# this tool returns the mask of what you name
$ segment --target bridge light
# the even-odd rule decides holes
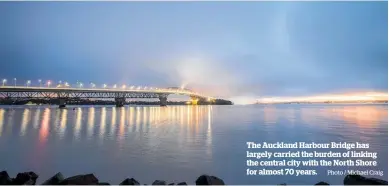
[[[7,81],[7,79],[3,79],[2,81],[3,85],[4,86]]]
[[[81,83],[79,85],[81,89],[83,87],[83,83]]]
[[[51,81],[48,81],[47,84],[49,88],[51,84]]]
[[[125,89],[126,87],[126,85],[122,85],[122,89]]]
[[[113,88],[116,89],[117,87],[116,83],[115,85],[114,83]]]
[[[103,84],[103,85],[104,90],[107,86],[106,84]]]

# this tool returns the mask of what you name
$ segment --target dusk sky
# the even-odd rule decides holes
[[[269,96],[300,96],[356,90],[371,90],[387,92],[388,86],[388,10],[387,2],[0,2],[0,78],[38,81],[37,79],[75,82],[79,80],[87,83],[92,81],[98,84],[121,84],[163,87],[184,85],[188,87],[213,96],[220,96],[237,100]]]

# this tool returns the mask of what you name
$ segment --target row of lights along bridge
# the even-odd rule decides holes
[[[145,86],[146,87],[136,86],[128,86],[128,88],[132,89],[141,90],[151,90],[155,89],[157,90],[158,88],[149,87]],[[55,85],[55,87],[60,88],[69,88],[71,87],[69,83],[65,81],[64,82],[60,81]],[[50,88],[53,84],[51,80],[46,81],[46,83],[42,84],[42,80],[40,79],[36,82],[38,82],[40,87],[46,86]],[[121,87],[117,86],[117,84],[111,85],[113,86],[111,87],[115,89],[118,88],[126,89],[127,87],[127,86],[123,84]],[[23,85],[24,86],[28,87],[31,86],[31,80],[28,80],[24,82]],[[77,83],[76,87],[79,88],[84,88],[84,84],[81,82],[77,81]],[[7,86],[8,79],[3,79],[2,82],[2,87]],[[96,84],[91,82],[89,85],[90,85],[90,88],[95,88],[97,87]],[[14,78],[13,84],[16,88],[17,84],[17,78]],[[100,87],[105,88],[109,88],[107,84],[104,84]]]

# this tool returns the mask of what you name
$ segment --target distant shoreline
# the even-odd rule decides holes
[[[347,101],[327,101],[325,102],[280,102],[268,103],[264,103],[258,102],[253,104],[256,105],[262,105],[279,104],[386,104],[389,102],[387,101],[351,101],[353,102]]]

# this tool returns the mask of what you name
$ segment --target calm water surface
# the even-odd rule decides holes
[[[0,106],[0,161],[1,169],[8,170],[13,177],[17,172],[33,170],[40,175],[38,184],[60,171],[66,176],[85,173],[94,173],[100,180],[117,184],[127,177],[133,177],[142,183],[152,183],[156,178],[170,182],[185,181],[192,184],[199,175],[206,173],[221,177],[227,184],[277,184],[281,183],[296,184],[313,184],[320,180],[326,181],[332,184],[342,184],[343,176],[329,178],[326,174],[326,168],[319,168],[318,177],[282,177],[246,176],[246,141],[264,142],[293,142],[297,141],[316,142],[344,141],[351,142],[364,142],[370,144],[370,151],[378,152],[378,169],[385,171],[383,179],[387,179],[388,117],[387,104],[383,105],[294,105],[262,106],[258,105],[246,106],[170,106],[166,108],[146,106],[132,106],[117,108],[111,106],[103,107],[76,106],[65,109],[59,109],[55,106]]]

